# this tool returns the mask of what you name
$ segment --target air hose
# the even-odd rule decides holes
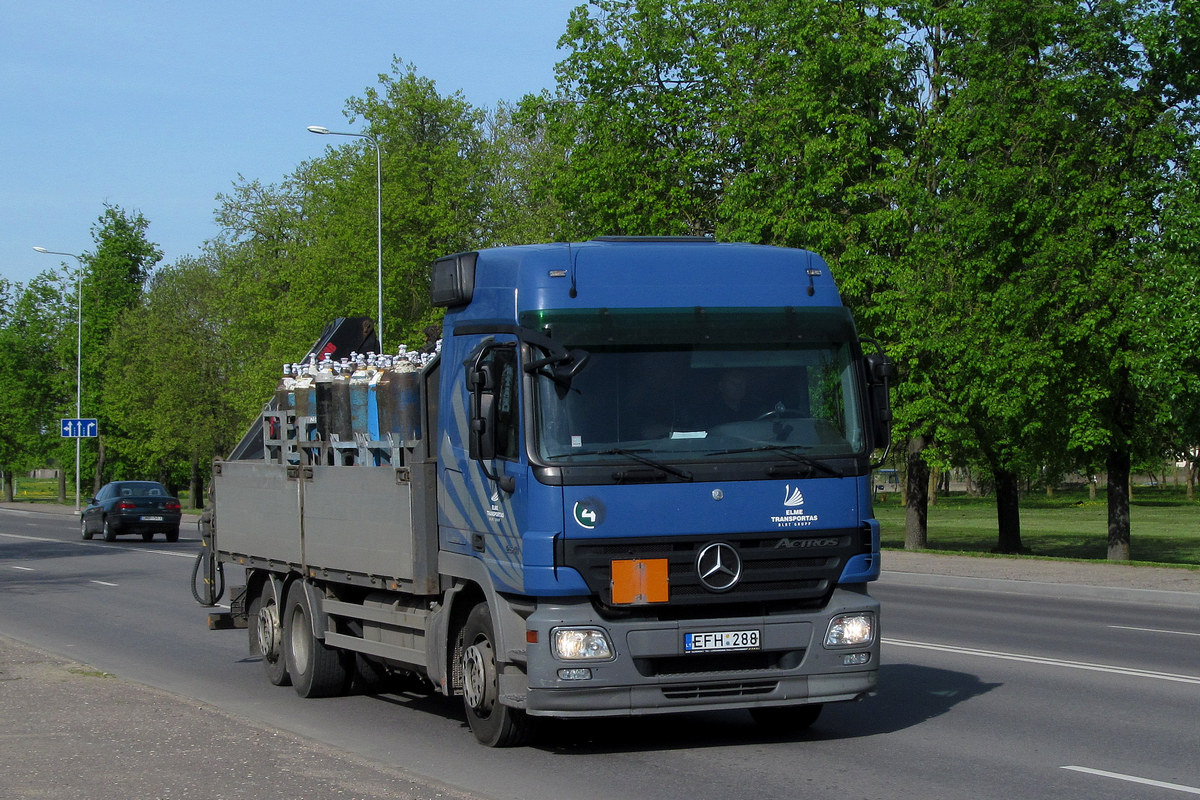
[[[210,509],[206,509],[198,523],[201,542],[201,548],[194,565],[191,577],[192,595],[200,605],[209,607],[215,606],[225,592],[225,581],[222,564],[216,560],[214,527]],[[203,575],[202,583],[198,578]]]

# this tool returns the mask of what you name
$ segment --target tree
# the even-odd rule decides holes
[[[184,258],[172,266],[157,270],[148,282],[142,302],[125,313],[111,340],[114,354],[108,365],[109,379],[106,386],[113,422],[124,436],[122,451],[127,463],[169,485],[175,485],[186,478],[193,507],[198,507],[204,494],[202,473],[213,456],[226,453],[242,432],[228,390],[228,366],[233,363],[214,320],[218,318],[215,299],[219,291],[211,260]]]
[[[564,169],[559,173],[555,192],[559,203],[570,212],[570,235],[588,237],[600,234],[707,235],[716,231],[718,205],[734,143],[720,139],[722,98],[715,74],[713,33],[707,26],[714,4],[678,0],[601,0],[573,10],[561,43],[573,52],[558,66],[558,109],[545,108],[553,139],[569,153]]]
[[[0,469],[4,477],[4,500],[13,500],[13,474],[43,466],[59,444],[58,413],[66,409],[66,394],[57,354],[68,306],[61,290],[61,277],[53,273],[42,273],[22,287],[0,279],[0,351],[5,355],[0,361],[0,384],[6,388],[0,395]]]
[[[83,407],[97,417],[101,429],[94,471],[94,492],[105,482],[106,466],[110,456],[106,451],[108,442],[119,443],[125,435],[114,423],[125,410],[117,408],[106,392],[107,376],[106,364],[122,355],[112,347],[112,338],[122,315],[139,301],[143,283],[162,257],[161,251],[145,237],[149,223],[139,212],[129,213],[116,206],[108,205],[91,230],[96,251],[84,255],[86,273],[82,283]],[[119,447],[111,456],[119,461],[121,454]]]

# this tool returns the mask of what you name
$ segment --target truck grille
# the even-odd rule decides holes
[[[780,602],[816,606],[826,602],[848,560],[854,555],[870,550],[870,536],[855,528],[806,532],[803,536],[794,532],[735,534],[720,536],[655,538],[587,539],[560,540],[558,558],[560,564],[578,570],[602,606],[613,607],[611,589],[612,561],[631,559],[664,559],[668,560],[669,602],[670,606],[701,606]],[[736,552],[741,565],[741,574],[734,588],[721,592],[713,591],[702,583],[697,566],[699,555],[706,546],[717,542],[727,543]]]

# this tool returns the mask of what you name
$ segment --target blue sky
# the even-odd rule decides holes
[[[338,2],[303,0],[207,0],[189,2],[128,0],[0,0],[0,128],[4,142],[0,165],[0,277],[22,283],[64,260],[32,251],[34,245],[75,254],[94,249],[90,231],[106,203],[142,213],[149,221],[148,237],[164,251],[164,264],[193,253],[219,232],[212,219],[218,193],[227,192],[239,176],[275,184],[303,161],[320,155],[333,139],[306,132],[308,124],[348,130],[343,105],[391,70],[393,55],[413,64],[445,94],[459,91],[477,108],[554,86],[554,65],[566,55],[556,47],[571,9],[584,0],[346,0]]]

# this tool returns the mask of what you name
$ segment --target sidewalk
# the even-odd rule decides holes
[[[298,798],[353,798],[357,800],[466,800],[473,797],[403,770],[372,763],[323,744],[239,718],[210,706],[122,679],[0,636],[0,789],[0,797],[27,800],[73,798],[95,800],[287,800]]]
[[[1047,597],[1071,597],[1155,604],[1200,610],[1200,568],[1140,566],[1119,563],[1072,561],[1017,556],[1005,557],[961,556],[891,550],[882,552],[882,584],[925,585],[1016,593],[1036,594]]]

